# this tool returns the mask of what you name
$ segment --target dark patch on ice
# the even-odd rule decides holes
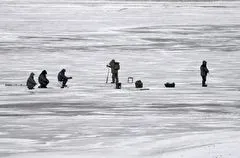
[[[205,113],[216,113],[227,114],[231,112],[229,112],[217,109],[212,110],[214,109],[193,109],[193,111]]]
[[[118,30],[118,31],[130,33],[158,33],[162,31],[158,30],[157,30],[151,27],[136,27],[134,28],[128,28],[120,30]]]
[[[23,110],[32,110],[36,111],[37,110],[41,110],[39,114],[37,112],[37,115],[45,114],[49,114],[51,115],[54,113],[58,113],[75,114],[73,115],[81,114],[104,111],[104,110],[113,111],[119,108],[118,106],[113,104],[107,105],[102,105],[98,103],[100,102],[79,102],[71,103],[55,102],[51,103],[51,102],[48,103],[41,102],[37,103],[22,103],[10,104],[6,104],[0,105],[0,109],[11,109],[14,111],[18,110],[16,109]],[[23,115],[21,114],[9,114],[9,115],[13,116],[14,115],[18,116]],[[1,116],[8,115],[8,114],[1,114],[1,110],[0,113]],[[22,114],[24,115],[28,115],[29,114]]]
[[[79,38],[75,38],[65,37],[60,37],[59,40],[63,41],[70,40],[76,41],[79,40],[83,40]]]
[[[208,8],[235,8],[237,7],[229,6],[199,6],[197,7]]]
[[[143,38],[141,39],[153,42],[177,42],[177,40],[172,38],[173,39],[169,38]]]
[[[202,33],[203,32],[195,31],[184,31],[180,30],[178,31],[171,31],[171,34],[182,35],[201,35]]]
[[[24,117],[35,116],[40,115],[41,116],[46,115],[44,116],[50,115],[52,115],[48,113],[44,114],[43,113],[39,114],[33,114],[35,113],[31,114],[23,114],[25,113],[17,114],[1,114],[1,111],[0,113],[0,117]]]
[[[125,30],[125,32],[132,33],[157,33],[161,31],[147,30]]]
[[[84,39],[86,38],[79,37],[75,35],[73,36],[74,35],[64,36],[57,36],[53,35],[52,37],[46,36],[19,36],[20,39],[36,39],[40,41],[38,42],[45,41],[54,41],[52,42],[57,41],[67,41],[65,40],[72,41],[86,40],[90,40],[88,39]]]
[[[178,32],[182,30],[186,30],[195,33],[200,33],[198,32],[204,33],[201,31],[212,31],[216,32],[217,31],[224,30],[229,31],[229,30],[233,31],[233,29],[239,30],[240,26],[239,24],[232,24],[228,25],[158,25],[146,27],[136,27],[123,29],[117,31],[130,32],[137,33],[138,31],[141,33],[143,32],[141,31],[148,33],[157,32],[161,32],[166,33],[166,29],[167,29],[171,32],[172,32],[171,29],[178,29],[178,31],[172,31],[174,32]]]
[[[129,8],[122,8],[118,10],[120,12],[128,9]]]
[[[75,102],[71,103],[65,102],[67,103],[61,102],[37,102],[35,103],[20,103],[8,104],[4,104],[0,105],[0,108],[21,108],[38,107],[56,107],[73,106],[81,106],[81,108],[88,107],[92,107],[97,104],[86,102]],[[103,107],[101,106],[97,106],[94,108],[99,107]]]
[[[155,108],[162,108],[171,107],[169,108],[174,107],[200,107],[205,106],[205,107],[207,106],[211,107],[209,106],[214,107],[220,107],[225,105],[222,104],[199,104],[195,103],[189,104],[191,103],[185,104],[177,104],[179,103],[173,104],[175,103],[171,104],[164,104],[152,103],[150,107]]]
[[[19,36],[20,39],[37,39],[50,40],[57,40],[53,37],[43,36]]]
[[[131,45],[108,45],[96,46],[92,46],[92,48],[97,48],[95,49],[104,48],[110,48],[114,49],[127,50],[144,50],[155,49],[151,46],[153,46],[153,44],[135,44]]]
[[[162,110],[167,111],[192,111],[208,113],[230,113],[226,111],[224,111],[221,109],[218,108],[225,107],[227,106],[225,106],[221,104],[169,104],[159,105],[154,103],[152,106],[147,106],[150,108],[158,109],[162,111]],[[230,106],[230,104],[228,107],[235,107],[234,105]],[[201,108],[205,108],[206,109],[201,109]],[[212,109],[207,109],[210,108]]]

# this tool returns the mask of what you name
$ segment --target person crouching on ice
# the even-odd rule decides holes
[[[40,85],[38,88],[47,88],[47,86],[49,83],[49,81],[46,76],[47,75],[47,71],[45,70],[43,70],[39,76],[38,79],[38,81]]]
[[[65,74],[66,70],[64,69],[62,69],[58,74],[58,81],[62,83],[61,89],[62,88],[67,87],[66,83],[68,82],[68,79],[72,79],[72,77],[69,77],[65,76]]]
[[[201,67],[200,68],[202,80],[202,87],[207,87],[206,81],[207,75],[209,72],[208,68],[207,67],[207,62],[205,61],[203,61]]]
[[[33,87],[35,87],[37,83],[35,82],[34,77],[35,74],[32,72],[29,77],[26,84],[29,90],[30,89],[31,90],[35,88]]]

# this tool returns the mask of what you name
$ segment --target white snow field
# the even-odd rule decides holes
[[[240,5],[238,1],[197,2],[103,1],[54,0],[1,0],[0,7],[0,136],[0,157],[9,158],[134,158],[240,158]],[[106,64],[113,58],[120,62],[121,67],[119,74],[123,89],[115,89],[111,83],[105,84],[107,72]],[[45,69],[48,71],[49,84],[48,89],[41,89],[29,90],[19,84],[25,84],[30,73],[34,71],[36,82],[40,72]],[[208,87],[202,89],[199,68],[203,60],[207,60],[210,73],[207,79]],[[63,67],[67,70],[66,74],[74,78],[68,82],[69,88],[61,89],[57,82],[57,74]],[[127,83],[127,78],[133,76],[135,81],[141,79],[145,87],[151,90],[140,91],[134,88],[134,84]],[[164,82],[176,82],[176,88],[164,88]],[[16,84],[19,86],[5,86],[5,84]]]

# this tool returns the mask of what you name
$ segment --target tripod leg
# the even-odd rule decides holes
[[[106,79],[106,83],[108,83],[109,73],[109,67],[108,70]]]

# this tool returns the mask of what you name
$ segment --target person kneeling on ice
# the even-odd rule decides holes
[[[30,89],[34,89],[34,87],[35,87],[37,83],[35,82],[34,77],[35,74],[32,72],[29,77],[26,84],[28,88],[28,89],[32,90]]]
[[[205,83],[206,81],[207,75],[209,72],[208,68],[207,67],[207,62],[205,61],[203,61],[201,67],[200,68],[202,80],[202,87],[207,87],[207,84]]]
[[[40,85],[38,88],[47,88],[47,86],[49,83],[49,81],[46,76],[47,75],[47,71],[45,70],[43,70],[39,76],[38,79],[38,81]]]
[[[108,63],[110,64],[106,66],[111,68],[112,78],[112,82],[110,83],[118,83],[119,81],[118,75],[118,71],[120,68],[119,62],[115,62],[115,61],[113,58],[110,63]]]
[[[65,69],[62,69],[58,74],[58,81],[62,83],[61,89],[62,88],[67,87],[66,82],[67,84],[68,79],[72,79],[72,77],[69,77],[65,76],[66,69],[65,71]]]

